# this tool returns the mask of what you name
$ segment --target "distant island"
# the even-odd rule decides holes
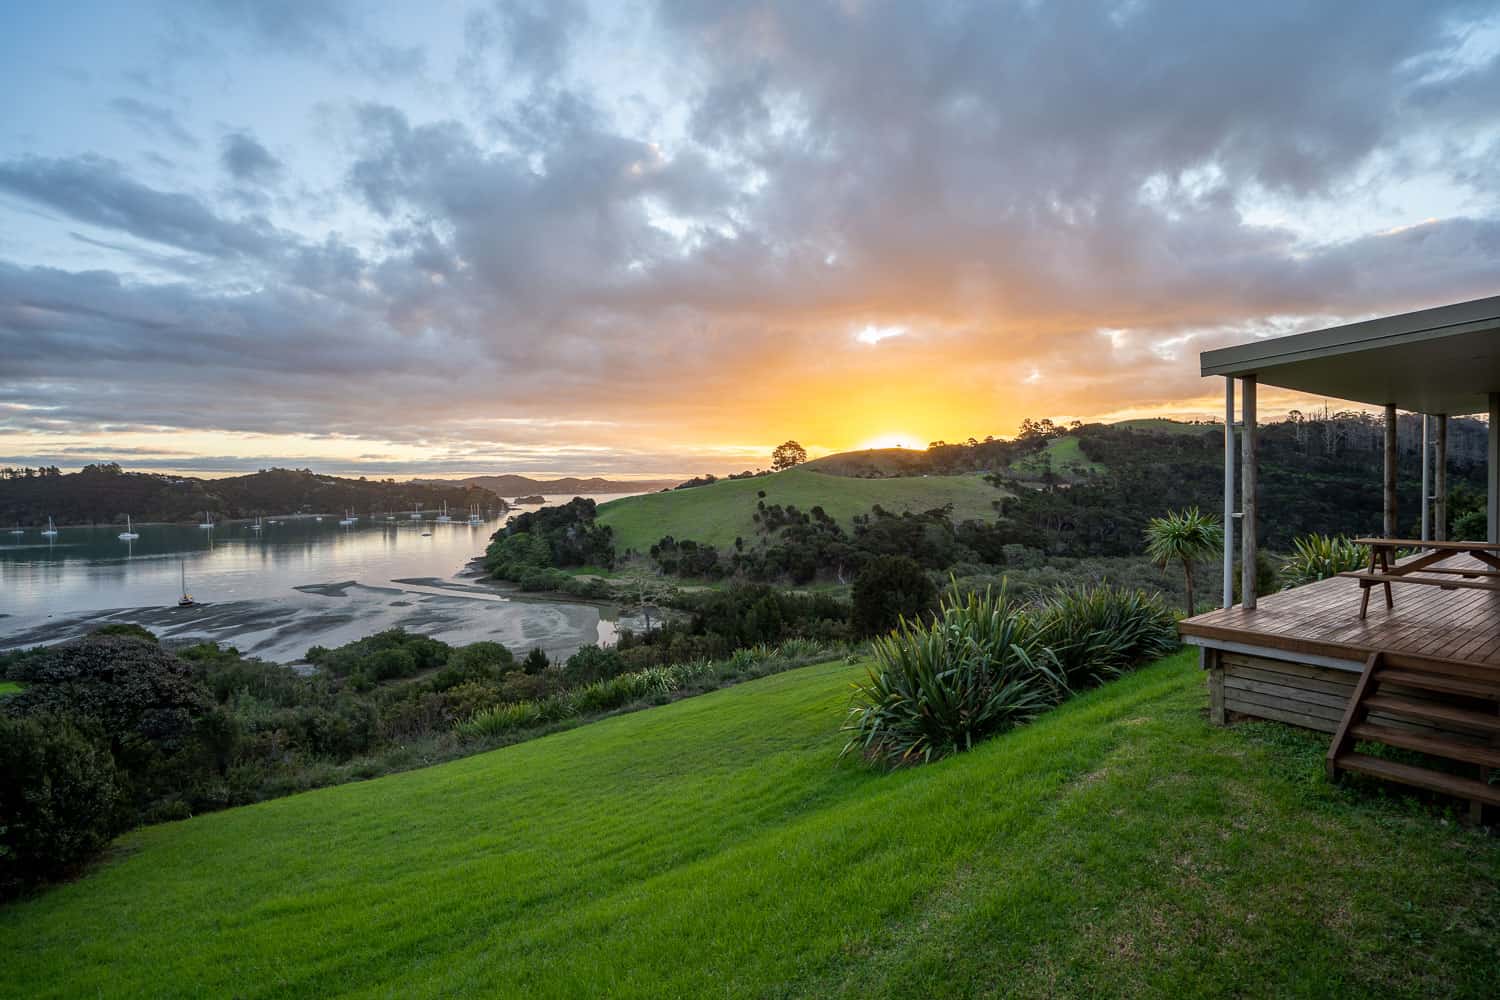
[[[247,475],[210,479],[125,471],[115,463],[89,465],[77,473],[63,474],[54,469],[22,470],[22,474],[0,477],[0,524],[44,524],[50,516],[59,524],[115,523],[128,514],[138,522],[183,522],[199,519],[207,510],[213,517],[234,519],[300,513],[341,513],[347,509],[362,517],[375,512],[439,509],[445,502],[452,514],[463,514],[476,505],[493,513],[510,507],[502,497],[480,486],[452,481],[412,482],[344,478],[314,473],[310,470],[270,469]]]
[[[535,495],[516,497],[513,502],[518,505],[523,505],[542,504],[546,502],[546,497],[539,494]]]
[[[505,474],[466,477],[458,480],[413,480],[425,484],[463,484],[482,488],[500,496],[517,497],[517,502],[534,502],[531,498],[546,495],[584,495],[652,492],[677,485],[681,479],[631,480],[612,480],[598,477],[584,478],[570,477],[548,480],[541,480],[519,475]]]

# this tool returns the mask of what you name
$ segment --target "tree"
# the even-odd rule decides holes
[[[776,448],[772,455],[772,468],[777,471],[783,471],[807,461],[807,452],[796,440],[789,440]]]
[[[1212,514],[1203,514],[1196,506],[1149,520],[1146,531],[1147,555],[1163,569],[1174,562],[1181,563],[1184,572],[1187,609],[1189,617],[1195,613],[1193,563],[1221,549],[1223,544],[1223,528]]]
[[[937,590],[927,573],[917,561],[907,556],[878,556],[869,561],[856,577],[853,587],[851,617],[856,632],[862,636],[873,635],[894,628],[900,619],[917,620],[938,605]]]

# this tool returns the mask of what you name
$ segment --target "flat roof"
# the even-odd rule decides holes
[[[1261,339],[1200,354],[1201,374],[1235,377],[1255,375],[1258,383],[1380,406],[1390,404],[1407,411],[1456,415],[1489,411],[1488,393],[1500,391],[1500,295],[1288,336]]]

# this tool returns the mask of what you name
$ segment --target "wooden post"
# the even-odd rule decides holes
[[[1420,537],[1423,542],[1431,539],[1431,504],[1429,451],[1430,429],[1430,420],[1428,414],[1422,413],[1421,418],[1420,452],[1421,462]]]
[[[1223,520],[1224,542],[1222,576],[1223,590],[1222,607],[1227,609],[1233,606],[1233,588],[1235,488],[1235,386],[1233,377],[1225,377],[1224,481]]]
[[[1397,448],[1397,427],[1396,408],[1394,404],[1386,404],[1385,409],[1383,515],[1383,535],[1387,538],[1398,538],[1396,486]]]
[[[1490,392],[1489,397],[1489,417],[1487,459],[1487,541],[1493,543],[1500,542],[1500,392]]]
[[[1210,706],[1210,723],[1222,726],[1227,724],[1227,714],[1225,704],[1224,674],[1222,661],[1217,650],[1204,650],[1207,655],[1203,665],[1207,673],[1207,682]]]
[[[1434,474],[1434,538],[1438,541],[1447,541],[1447,414],[1438,414],[1436,419]]]
[[[1241,440],[1242,466],[1242,517],[1241,576],[1242,606],[1244,610],[1254,610],[1257,605],[1256,580],[1257,530],[1256,481],[1257,476],[1256,375],[1242,377],[1242,394],[1243,428]]]

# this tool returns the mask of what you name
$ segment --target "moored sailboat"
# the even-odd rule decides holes
[[[140,537],[138,533],[134,532],[130,515],[127,513],[127,530],[118,535],[119,540],[132,541]]]

